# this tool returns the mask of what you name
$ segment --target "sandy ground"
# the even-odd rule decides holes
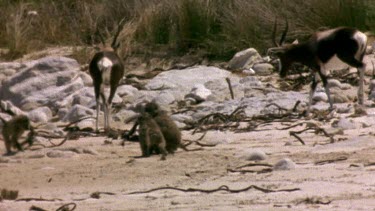
[[[126,142],[125,146],[121,146],[121,140],[111,140],[103,137],[83,138],[68,141],[60,147],[49,149],[28,150],[11,157],[0,157],[0,187],[19,191],[18,199],[33,198],[49,199],[54,201],[21,201],[3,200],[0,204],[0,210],[27,210],[33,205],[48,210],[55,210],[62,205],[73,202],[77,206],[76,210],[375,210],[375,166],[369,164],[375,161],[374,126],[352,130],[345,130],[344,135],[334,136],[343,139],[332,144],[327,137],[310,133],[300,135],[306,143],[305,146],[289,135],[289,131],[303,129],[303,126],[287,130],[275,130],[281,126],[278,122],[261,128],[268,130],[263,131],[240,133],[210,131],[201,142],[219,141],[224,143],[198,151],[187,152],[180,149],[173,155],[168,155],[166,161],[161,161],[157,154],[148,158],[133,158],[141,154],[139,144],[135,142]],[[267,159],[260,162],[273,165],[282,158],[289,158],[296,163],[296,169],[261,173],[241,173],[227,171],[254,162],[245,160],[242,156],[251,149],[263,150],[267,155]],[[137,191],[143,191],[166,186],[185,189],[194,188],[208,190],[218,188],[224,184],[232,190],[242,189],[254,185],[270,190],[291,189],[300,189],[292,192],[279,192],[265,193],[255,189],[234,193],[219,191],[213,193],[189,192],[174,190],[159,190],[148,193],[128,194]],[[74,148],[96,151],[99,155],[70,153],[66,157],[54,158],[46,156],[47,152],[65,150]],[[192,136],[190,131],[183,131],[183,139],[196,140],[201,134]],[[270,167],[258,166],[242,168],[240,170],[259,170]],[[93,192],[102,192],[98,198],[89,197]],[[317,163],[325,160],[337,160],[332,162]],[[0,151],[4,153],[4,146],[0,143]],[[331,123],[326,123],[322,125],[329,128]],[[187,148],[199,147],[194,144]],[[355,119],[361,121],[361,117]]]

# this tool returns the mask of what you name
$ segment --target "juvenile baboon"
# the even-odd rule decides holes
[[[28,117],[24,115],[19,115],[14,117],[11,120],[7,121],[3,120],[5,119],[0,118],[3,122],[3,126],[2,133],[5,144],[6,150],[6,155],[10,155],[13,154],[11,150],[12,147],[18,149],[19,151],[23,151],[23,145],[27,143],[31,146],[33,142],[33,138],[29,136],[28,136],[24,142],[20,143],[17,141],[26,130],[30,130],[30,134],[33,134],[33,129],[30,124],[30,121]]]
[[[163,135],[166,142],[166,149],[169,153],[173,154],[177,149],[179,147],[180,147],[185,150],[188,151],[185,146],[181,144],[181,133],[179,129],[175,123],[167,113],[168,112],[161,110],[157,103],[152,102],[150,102],[145,105],[145,112],[151,115],[159,127]]]
[[[158,150],[161,154],[161,160],[165,160],[166,154],[167,156],[166,146],[166,142],[162,133],[158,125],[152,117],[147,113],[143,112],[139,118],[138,117],[139,129],[139,139],[142,152],[142,156],[146,157],[150,156],[153,150]]]

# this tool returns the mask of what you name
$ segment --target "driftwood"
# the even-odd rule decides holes
[[[290,131],[289,134],[294,137],[300,142],[304,145],[305,145],[305,143],[302,139],[302,138],[298,136],[298,135],[307,131],[314,131],[315,134],[322,134],[330,139],[330,143],[334,143],[335,141],[333,135],[328,134],[328,132],[324,129],[320,127],[315,124],[309,124],[311,125],[307,125],[306,128],[299,131]]]
[[[237,173],[255,173],[259,174],[272,172],[273,170],[273,165],[265,163],[250,163],[240,166],[233,168],[235,169],[229,168],[227,170],[228,172]],[[244,169],[242,168],[249,167],[259,167],[257,166],[266,167],[258,170],[252,170]]]
[[[56,209],[56,211],[72,211],[76,209],[77,205],[74,203],[67,203],[69,204],[65,204]],[[48,211],[44,209],[33,205],[34,206],[30,207],[29,211]]]
[[[221,191],[225,191],[229,193],[236,193],[248,191],[248,190],[253,189],[260,191],[264,193],[284,192],[292,192],[301,190],[299,188],[285,189],[279,189],[275,190],[263,188],[258,186],[252,185],[242,189],[230,189],[227,185],[223,185],[218,188],[214,189],[207,189],[189,188],[185,189],[174,187],[160,187],[144,191],[137,191],[128,193],[128,195],[140,194],[149,193],[156,191],[163,190],[174,190],[184,192],[198,192],[207,193],[207,194],[216,192]]]
[[[332,163],[340,161],[344,161],[348,159],[347,157],[340,157],[333,159],[323,160],[315,162],[315,165],[324,165],[330,163]]]
[[[302,200],[297,201],[296,204],[296,205],[303,204],[316,204],[327,205],[331,203],[333,201],[331,200],[324,200],[320,198],[312,197],[313,198],[307,197],[309,198],[306,198]]]
[[[226,81],[228,85],[230,92],[231,98],[233,101],[234,97],[234,94],[231,83],[230,78],[226,78]]]

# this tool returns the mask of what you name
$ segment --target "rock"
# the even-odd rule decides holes
[[[225,132],[219,131],[215,131],[211,133],[208,133],[203,139],[203,141],[205,144],[212,145],[227,144],[231,142],[231,141],[228,137]]]
[[[70,158],[76,155],[76,153],[71,151],[67,151],[53,150],[54,151],[50,151],[46,153],[47,157],[52,158]]]
[[[353,106],[349,106],[345,107],[337,108],[337,113],[341,114],[350,113],[353,108],[351,107]]]
[[[254,149],[247,151],[243,156],[244,159],[250,161],[259,161],[267,159],[267,155],[262,151],[258,149]]]
[[[375,89],[375,79],[374,79],[370,81],[369,89],[372,91]]]
[[[181,114],[173,114],[175,115],[171,115],[172,120],[179,122],[187,123],[190,124],[188,123],[192,123],[194,122],[193,118],[189,115]]]
[[[341,128],[327,128],[326,131],[329,135],[333,137],[335,135],[344,135],[344,130]]]
[[[187,107],[188,106],[197,104],[197,102],[194,98],[186,97],[184,100],[184,101]]]
[[[273,169],[277,171],[278,170],[288,170],[295,169],[296,165],[292,160],[288,158],[283,158],[285,159],[282,159],[276,163],[273,167]]]
[[[248,49],[241,51],[235,54],[233,58],[229,61],[228,65],[228,69],[232,70],[245,69],[256,61],[261,59],[261,57],[255,48],[248,48]]]
[[[160,73],[146,84],[146,89],[151,90],[158,90],[163,89],[163,91],[168,91],[174,95],[176,101],[181,101],[187,93],[189,93],[193,87],[197,84],[204,84],[209,81],[218,80],[216,79],[222,80],[225,84],[225,78],[230,76],[232,74],[228,71],[214,67],[199,66],[194,67],[181,70],[172,70]]]
[[[86,107],[90,107],[89,106],[93,100],[93,98],[91,97],[86,96],[82,95],[78,95],[78,94],[73,96],[72,105],[74,105],[78,104]]]
[[[331,95],[332,101],[332,103],[336,104],[341,103],[345,103],[350,102],[350,100],[346,94],[344,93],[340,93],[336,92],[335,94]]]
[[[171,104],[176,101],[175,97],[171,92],[163,91],[152,100],[153,101],[160,105],[167,105]]]
[[[125,103],[133,103],[139,95],[139,93],[138,89],[130,85],[123,85],[119,87],[118,86],[116,93],[122,98],[122,102]]]
[[[246,69],[242,71],[243,74],[248,75],[255,75],[255,71],[251,68],[250,69]]]
[[[373,64],[375,64],[375,59],[373,55],[366,55],[363,60],[363,61],[366,65],[365,71],[365,75],[371,76],[372,75],[374,70],[373,68],[374,68]]]
[[[138,89],[130,85],[122,85],[118,87],[116,93],[121,97],[129,95],[133,95],[137,94],[138,90]]]
[[[18,70],[25,66],[24,65],[20,63],[16,62],[4,62],[0,63],[0,72],[3,74],[8,77],[15,74],[17,71]]]
[[[84,87],[82,79],[78,77],[75,77],[79,70],[80,66],[76,60],[64,57],[46,57],[41,59],[23,63],[19,63],[20,67],[16,74],[4,81],[0,90],[0,99],[12,101],[11,102],[16,106],[21,108],[25,104],[35,103],[44,106],[50,106],[54,107],[57,102],[63,99],[71,93]],[[32,110],[36,108],[28,108]]]
[[[371,100],[375,100],[375,80],[371,80],[370,83],[369,87],[370,91],[370,93],[368,99]]]
[[[44,137],[43,137],[38,136],[34,137],[33,141],[34,139],[34,143],[39,143],[48,142],[48,139]]]
[[[367,114],[366,107],[362,105],[354,104],[354,114],[357,116],[366,116]]]
[[[5,81],[7,79],[7,75],[6,77],[5,75],[0,73],[0,87],[2,85],[3,81]]]
[[[11,159],[7,157],[0,157],[0,163],[9,163]]]
[[[95,107],[95,96],[93,87],[85,87],[83,88],[70,93],[63,99],[55,103],[56,109],[59,110],[63,108],[69,108],[72,106],[74,98],[76,98],[76,96],[82,96],[80,97],[85,98],[87,97],[91,99],[89,106]],[[80,78],[79,80],[81,80]]]
[[[87,119],[83,120],[77,123],[76,125],[80,130],[95,131],[96,127],[96,119]]]
[[[93,80],[92,78],[88,73],[84,72],[80,72],[79,74],[78,72],[78,76],[82,79],[84,86],[92,87],[93,85]]]
[[[185,96],[185,98],[191,98],[195,99],[197,103],[204,101],[212,94],[211,90],[207,89],[203,84],[196,84],[192,89],[190,93]]]
[[[38,159],[46,157],[47,156],[43,153],[37,153],[35,154],[34,154],[27,156],[27,158],[32,159]]]
[[[206,87],[212,94],[207,96],[206,100],[209,101],[221,102],[230,99],[231,97],[228,84],[225,77],[220,79],[217,79],[209,81],[205,83],[204,82],[204,87]],[[243,85],[239,83],[240,78],[236,77],[229,77],[231,85],[234,95],[235,98],[242,98],[243,96]]]
[[[84,154],[99,155],[99,154],[96,150],[88,148],[84,148],[83,151]]]
[[[127,123],[125,122],[131,121],[131,120],[136,118],[138,115],[138,113],[137,113],[132,110],[121,110],[120,112],[116,113],[113,117],[113,121]]]
[[[45,131],[49,133],[49,135],[54,136],[58,136],[63,137],[65,136],[65,132],[64,132],[63,128],[58,127],[55,123],[46,123],[38,127],[38,129]],[[43,140],[42,138],[41,140]]]
[[[329,88],[334,87],[341,88],[341,82],[339,80],[335,79],[329,79],[328,82],[328,86]]]
[[[178,128],[182,129],[186,127],[186,124],[181,122],[175,121],[174,122]]]
[[[40,123],[45,123],[51,120],[53,115],[51,109],[48,107],[44,106],[44,107],[37,108],[29,112],[28,115],[29,119],[33,122]]]
[[[245,87],[260,87],[262,86],[262,82],[260,81],[255,77],[251,76],[246,76],[248,77],[241,78],[239,81],[239,83],[243,85]]]
[[[368,45],[366,49],[366,54],[372,54],[373,52],[373,46],[369,45]]]
[[[352,88],[352,86],[350,84],[346,83],[342,83],[340,87],[341,90],[348,90]]]
[[[288,142],[285,142],[284,146],[292,146],[293,145],[291,141],[286,141]]]
[[[89,116],[93,116],[94,112],[94,111],[90,109],[83,106],[77,104],[72,107],[64,117],[62,120],[62,121],[67,122],[73,122],[78,120],[82,118],[83,117]]]
[[[272,65],[268,63],[258,63],[260,64],[256,64],[251,68],[255,71],[256,75],[263,76],[267,76],[272,74],[274,70],[274,69],[273,65]]]
[[[326,93],[324,92],[315,92],[312,99],[314,103],[315,102],[319,102],[323,101],[321,102],[326,102],[328,101],[328,97]]]
[[[14,105],[13,104],[11,101],[0,101],[1,107],[2,108],[6,111],[10,111],[16,115],[26,115],[26,113]]]
[[[332,127],[336,128],[340,128],[344,130],[352,129],[356,129],[357,127],[357,125],[352,121],[354,120],[348,120],[347,118],[341,117],[340,119],[335,121],[332,123]]]
[[[58,118],[61,120],[62,119],[68,114],[69,110],[68,108],[64,107],[63,107],[59,109],[57,113]]]
[[[16,70],[14,69],[6,69],[1,73],[8,77],[15,74],[16,72]]]

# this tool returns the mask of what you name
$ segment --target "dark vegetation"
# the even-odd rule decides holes
[[[351,26],[356,27],[364,31],[372,31],[375,27],[375,1],[367,0],[224,0],[87,0],[0,0],[0,48],[7,51],[0,51],[2,59],[11,60],[30,52],[40,50],[52,46],[84,46],[89,47],[100,42],[96,32],[98,28],[108,39],[112,31],[116,29],[117,22],[125,17],[127,22],[119,38],[122,43],[120,53],[123,57],[136,54],[150,54],[163,52],[165,56],[171,55],[175,56],[198,52],[210,59],[228,59],[237,51],[250,47],[255,47],[263,54],[268,47],[272,47],[271,34],[276,17],[280,31],[284,26],[286,17],[290,26],[289,41],[296,39],[305,39],[314,31],[322,27]]]

